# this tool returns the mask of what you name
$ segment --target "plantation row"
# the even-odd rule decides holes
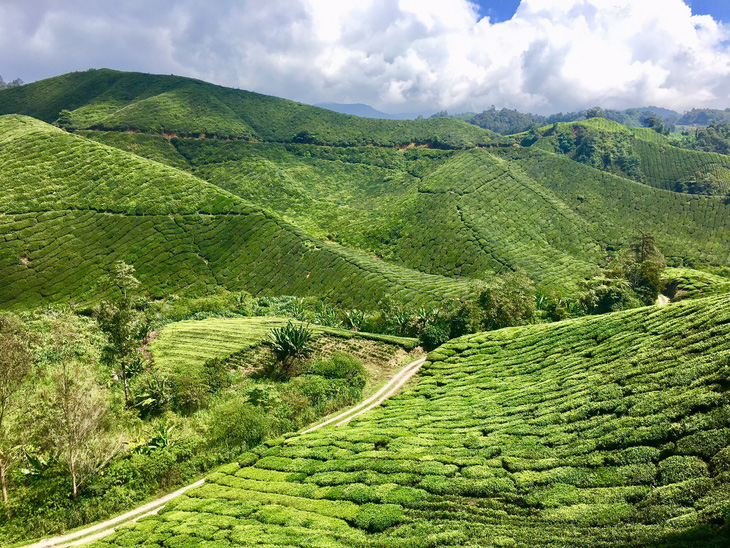
[[[137,130],[148,133],[281,142],[297,142],[349,146],[366,145],[391,146],[421,143],[438,148],[468,148],[509,142],[505,138],[487,130],[450,118],[404,121],[362,119],[291,101],[244,91],[225,88],[186,78],[120,72],[103,69],[64,75],[23,86],[18,94],[12,89],[0,93],[0,114],[16,113],[25,114],[50,122],[59,120],[59,124],[71,129]],[[59,119],[62,110],[69,112]]]
[[[720,154],[682,149],[672,146],[660,146],[638,141],[635,145],[637,152],[640,156],[642,169],[647,178],[643,181],[652,186],[677,191],[683,189],[692,193],[701,194],[707,194],[730,195],[730,157]],[[709,178],[709,183],[712,188],[691,188],[693,180],[695,185],[702,182],[705,178]]]
[[[277,544],[304,546],[647,546],[724,546],[726,541],[711,523],[724,522],[730,499],[730,410],[727,391],[730,384],[730,298],[724,296],[546,325],[515,328],[460,338],[431,353],[417,385],[349,425],[268,442],[208,477],[206,484],[166,507],[161,514],[119,531],[95,546],[126,546],[146,543],[173,546],[211,541],[210,546]]]
[[[727,242],[730,236],[730,205],[719,197],[694,196],[656,189],[592,169],[560,156],[533,149],[501,150],[498,155],[510,161],[521,169],[583,218],[597,242],[604,248],[618,249],[625,244],[631,233],[642,230],[654,233],[657,244],[668,259],[678,261],[701,261],[722,265],[727,264],[728,256]]]
[[[285,326],[291,320],[275,317],[258,317],[254,318],[218,318],[196,321],[182,321],[165,326],[148,348],[154,360],[156,369],[174,374],[196,374],[205,361],[215,358],[225,358],[268,339],[272,328]],[[365,333],[358,333],[315,325],[311,325],[313,333],[350,338],[362,338],[403,346],[410,349],[418,343],[415,339]]]
[[[8,116],[0,119],[3,148],[0,158],[1,180],[3,192],[0,231],[4,244],[0,258],[0,304],[14,306],[34,306],[71,297],[78,302],[89,302],[112,264],[119,259],[135,266],[144,285],[157,297],[181,291],[204,295],[219,286],[234,290],[244,289],[254,294],[316,296],[364,308],[372,307],[387,295],[403,302],[425,302],[469,294],[469,283],[428,275],[374,260],[364,254],[319,241],[217,187],[182,172],[61,131],[26,117]]]
[[[372,308],[388,296],[400,302],[425,303],[468,295],[471,290],[467,282],[429,275],[375,261],[356,252],[314,242],[263,214],[219,216],[130,216],[85,212],[64,212],[0,216],[0,239],[3,243],[0,259],[0,305],[14,307],[39,306],[49,302],[70,300],[79,303],[89,303],[98,299],[102,282],[116,260],[123,260],[135,265],[141,281],[154,297],[184,292],[194,296],[210,293],[220,286],[233,290],[245,290],[256,295],[279,295],[314,296],[349,306]]]

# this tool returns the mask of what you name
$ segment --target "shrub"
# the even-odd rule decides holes
[[[287,377],[291,374],[291,368],[294,360],[303,358],[311,353],[312,349],[310,345],[314,338],[313,332],[308,325],[300,324],[296,324],[289,322],[286,326],[279,328],[274,328],[270,333],[270,345],[281,364]]]
[[[399,523],[403,520],[403,509],[399,505],[387,504],[378,505],[378,504],[369,503],[360,506],[355,519],[355,524],[360,528],[372,533],[381,532],[390,527]]]
[[[328,379],[343,379],[347,380],[349,384],[356,388],[361,390],[365,386],[367,378],[367,373],[361,361],[351,355],[341,352],[336,352],[327,358],[318,360],[311,364],[307,371],[309,374],[321,376]]]
[[[268,429],[269,421],[262,410],[249,404],[241,404],[236,401],[229,401],[215,408],[209,420],[209,439],[212,444],[219,444],[229,449],[242,450],[260,443],[266,435]]]
[[[449,341],[449,331],[438,325],[428,325],[421,335],[420,340],[425,349],[429,351]]]

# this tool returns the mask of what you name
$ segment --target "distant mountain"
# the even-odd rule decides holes
[[[314,105],[315,106],[336,112],[360,117],[381,119],[398,120],[410,120],[414,119],[418,116],[413,113],[402,113],[390,114],[375,109],[368,105],[360,103],[348,104],[350,103],[319,103]]]

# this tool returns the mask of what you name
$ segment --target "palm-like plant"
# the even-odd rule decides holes
[[[314,335],[309,326],[299,323],[293,323],[290,321],[286,326],[279,328],[273,328],[270,334],[270,339],[269,343],[279,361],[282,368],[288,377],[292,366],[296,360],[302,359],[312,353],[311,343],[314,339]]]

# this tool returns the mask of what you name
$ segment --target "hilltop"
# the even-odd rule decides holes
[[[66,127],[82,129],[102,129],[174,134],[186,136],[280,142],[304,142],[345,146],[364,145],[392,146],[419,143],[448,148],[462,148],[503,143],[504,137],[458,120],[444,119],[408,121],[390,121],[365,119],[266,95],[223,87],[184,77],[118,72],[106,68],[79,73],[71,73],[4,91],[0,96],[0,114],[24,114],[50,123],[57,120],[62,110],[70,112],[62,121]]]
[[[345,426],[270,441],[209,475],[205,485],[188,493],[156,515],[124,529],[95,546],[126,546],[152,541],[172,546],[211,542],[223,546],[252,545],[260,543],[311,546],[647,546],[726,546],[729,499],[727,476],[730,471],[730,417],[727,412],[730,381],[730,299],[724,296],[539,326],[514,328],[456,339],[430,354],[419,382],[383,406]]]

